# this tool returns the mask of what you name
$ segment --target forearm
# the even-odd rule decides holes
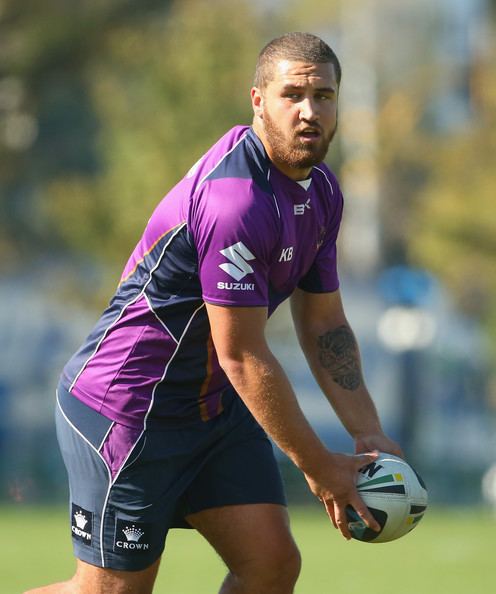
[[[206,303],[212,335],[219,362],[236,390],[258,422],[304,474],[312,493],[322,501],[335,526],[340,528],[344,536],[349,537],[346,520],[346,507],[351,504],[371,528],[377,524],[360,498],[356,489],[356,470],[376,459],[374,453],[351,456],[328,451],[309,424],[302,412],[286,375],[268,347],[264,333],[267,316],[267,308],[229,308]]]
[[[304,473],[312,475],[317,473],[321,461],[330,454],[309,424],[300,407],[285,373],[268,348],[262,348],[256,352],[245,353],[241,358],[224,361],[223,366],[232,384],[258,422],[275,442]]]
[[[363,379],[359,349],[352,331],[346,322],[334,328],[329,328],[322,332],[317,332],[311,344],[307,345],[306,352],[309,363],[320,386],[345,427],[353,437],[382,431],[379,418],[373,401],[367,389]]]

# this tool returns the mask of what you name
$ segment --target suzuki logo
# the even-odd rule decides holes
[[[253,268],[248,264],[247,260],[253,260],[256,258],[242,242],[239,242],[220,251],[220,253],[228,259],[231,263],[223,263],[218,266],[236,280],[239,281],[248,274],[253,273]]]

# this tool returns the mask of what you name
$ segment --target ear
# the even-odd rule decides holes
[[[251,88],[251,98],[254,115],[263,119],[263,105],[264,103],[262,91],[256,87]]]

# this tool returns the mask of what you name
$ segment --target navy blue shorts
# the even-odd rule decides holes
[[[224,412],[214,419],[184,428],[139,431],[116,423],[89,408],[59,386],[56,417],[57,435],[69,478],[70,496],[70,520],[75,557],[93,565],[120,570],[142,570],[159,558],[163,551],[168,530],[175,527],[190,528],[185,518],[189,514],[216,507],[239,504],[271,503],[285,505],[285,497],[280,474],[270,441],[237,395],[233,394],[224,401]]]

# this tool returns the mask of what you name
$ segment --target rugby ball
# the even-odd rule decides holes
[[[400,538],[414,529],[422,518],[427,508],[428,498],[427,490],[424,482],[417,472],[406,462],[401,458],[388,454],[381,453],[375,461],[360,469],[357,481],[357,489],[361,497],[374,517],[381,527],[380,531],[376,532],[368,528],[352,507],[348,506],[346,511],[347,515],[348,527],[353,538],[360,541],[374,543],[381,543],[390,541]]]

